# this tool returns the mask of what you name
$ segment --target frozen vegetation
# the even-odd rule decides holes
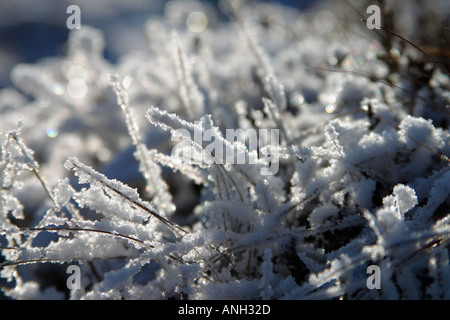
[[[71,31],[64,55],[29,64],[17,64],[10,75],[14,85],[0,91],[0,166],[1,284],[4,297],[19,299],[450,299],[449,237],[450,227],[449,113],[450,93],[449,66],[448,1],[390,1],[382,7],[382,30],[369,30],[365,24],[367,3],[360,1],[322,3],[316,11],[298,12],[294,9],[270,4],[222,6],[222,13],[199,1],[169,2],[163,15],[150,16],[144,28],[146,41],[139,49],[125,45],[122,56],[114,64],[104,58],[105,39],[103,31],[83,24],[81,29]],[[279,140],[261,138],[256,146],[224,138],[227,129],[260,132],[264,129],[279,129]],[[66,289],[67,266],[81,266],[81,289]],[[369,289],[367,268],[372,265],[380,267],[380,289]],[[223,157],[212,146],[213,141],[244,156],[245,162]],[[195,133],[203,134],[203,140],[195,139]]]

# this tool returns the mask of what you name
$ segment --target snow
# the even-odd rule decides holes
[[[274,4],[234,3],[233,14],[238,20],[221,20],[214,7],[199,1],[170,1],[160,15],[150,16],[141,31],[145,41],[135,42],[121,22],[113,37],[101,28],[87,25],[70,32],[65,53],[30,64],[18,63],[11,72],[12,87],[0,90],[0,212],[1,276],[8,283],[1,289],[6,296],[16,299],[63,299],[67,294],[73,299],[446,299],[450,294],[448,261],[450,188],[449,79],[445,66],[425,57],[394,35],[388,45],[340,3],[327,2],[308,13]],[[32,270],[34,266],[76,263],[83,269],[81,290],[62,291]],[[393,0],[388,6],[398,14],[398,31],[408,39],[423,33],[407,19],[415,19],[421,9]],[[375,264],[381,268],[381,291],[366,288],[366,265]],[[120,57],[112,62],[104,57],[109,45],[122,48]],[[421,8],[442,18],[444,1]],[[201,25],[193,26],[191,12],[202,13]],[[249,132],[258,133],[256,143],[250,143]],[[365,12],[362,2],[354,5],[357,12]],[[120,11],[115,3],[110,14]],[[141,0],[132,1],[140,9]]]

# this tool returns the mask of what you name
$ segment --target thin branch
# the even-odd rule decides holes
[[[68,231],[87,232],[91,232],[109,235],[122,238],[142,244],[144,243],[142,240],[129,236],[114,232],[96,229],[87,228],[75,227],[41,227],[33,228],[35,227],[32,227],[28,228],[20,228],[20,230],[27,231]],[[149,245],[150,248],[156,248],[152,245]]]
[[[416,93],[395,84],[388,82],[387,80],[381,79],[374,75],[361,72],[354,70],[348,70],[328,68],[305,66],[304,68],[307,70],[317,70],[321,71],[334,72],[350,74],[358,76],[364,77],[372,81],[378,82],[388,86],[397,88],[414,97],[437,108],[446,113],[450,115],[450,110],[437,104],[431,100],[421,96]]]
[[[51,190],[47,187],[46,183],[40,175],[38,169],[35,168],[31,168],[31,170],[36,177],[43,188],[51,200],[53,204],[55,209],[60,215],[60,216],[64,216],[59,205],[55,199],[53,194]],[[17,145],[21,150],[24,155],[27,154],[22,145],[18,140],[17,135],[12,133],[9,133],[8,138],[12,138],[16,143]],[[35,161],[34,158],[33,161]]]
[[[100,183],[106,188],[112,191],[133,204],[134,205],[139,208],[156,218],[165,224],[178,235],[183,236],[177,231],[180,231],[186,234],[188,234],[188,232],[175,224],[171,222],[157,213],[140,203],[131,199],[120,191],[110,186],[102,180],[96,180]],[[81,168],[81,167],[74,163],[72,163],[72,166],[75,167],[89,175],[92,176],[89,172],[87,172]]]
[[[380,25],[374,25],[375,27],[384,31],[388,33],[397,37],[408,44],[413,47],[420,52],[426,56],[426,57],[431,58],[431,56],[419,47],[409,40],[402,36]],[[438,62],[436,62],[439,67],[442,71],[448,75],[450,75],[450,74],[442,64]],[[361,19],[362,22],[367,23],[367,20],[363,19]]]
[[[59,259],[41,258],[43,259],[33,259],[21,261],[7,261],[0,264],[0,268],[6,267],[9,266],[14,266],[30,264],[39,263],[67,263],[75,261],[83,262],[85,261],[106,260],[121,259],[125,259],[129,257],[125,256],[116,256],[118,257],[98,258],[94,258],[87,260],[83,258],[76,257],[69,260]]]

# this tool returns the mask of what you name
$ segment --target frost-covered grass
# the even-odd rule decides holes
[[[103,57],[105,41],[102,31],[85,25],[70,33],[65,56],[45,59],[33,65],[18,64],[11,75],[15,87],[0,90],[1,138],[0,177],[1,271],[3,295],[16,299],[38,298],[105,299],[450,299],[449,238],[450,150],[449,119],[450,86],[448,56],[448,31],[442,31],[448,15],[445,1],[415,2],[390,1],[383,9],[382,25],[390,31],[368,30],[362,21],[368,3],[332,1],[316,11],[302,13],[272,4],[247,4],[223,9],[229,20],[222,21],[212,7],[194,1],[179,1],[167,6],[166,15],[150,17],[145,29],[148,41],[145,51],[131,48],[114,65]],[[208,143],[215,141],[238,150],[256,162],[202,161],[174,155],[173,148],[182,141],[205,159],[217,159]],[[227,129],[257,130],[279,129],[280,141],[260,140],[257,150],[223,138]],[[192,11],[204,11],[209,26],[197,33],[186,28],[186,19]],[[66,268],[70,263],[81,266],[81,289],[66,289]],[[366,286],[368,265],[380,266],[382,288],[370,290]],[[260,157],[259,152],[279,155],[279,167],[275,175],[264,175],[261,169],[270,166],[270,158]],[[212,140],[201,144],[193,138],[195,132],[208,132]]]

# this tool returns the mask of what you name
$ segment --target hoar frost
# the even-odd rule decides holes
[[[18,64],[11,75],[14,86],[0,91],[0,194],[0,270],[2,295],[16,299],[54,298],[95,299],[450,299],[449,238],[450,179],[449,86],[448,64],[425,56],[403,39],[428,39],[440,44],[439,31],[428,33],[407,21],[430,18],[437,27],[445,9],[445,2],[422,3],[421,10],[393,0],[382,9],[400,16],[389,24],[404,38],[367,29],[353,11],[364,13],[368,5],[359,1],[351,11],[334,2],[327,4],[312,15],[273,4],[229,1],[223,9],[224,22],[210,5],[194,1],[170,1],[163,16],[150,17],[144,28],[148,46],[135,49],[120,36],[110,38],[114,45],[126,49],[116,64],[104,59],[105,38],[102,30],[86,25],[69,33],[66,55],[43,60],[32,65]],[[45,277],[45,269],[64,277],[69,264],[81,266],[81,288],[64,290],[56,280]],[[367,288],[367,265],[379,266],[381,290]]]

